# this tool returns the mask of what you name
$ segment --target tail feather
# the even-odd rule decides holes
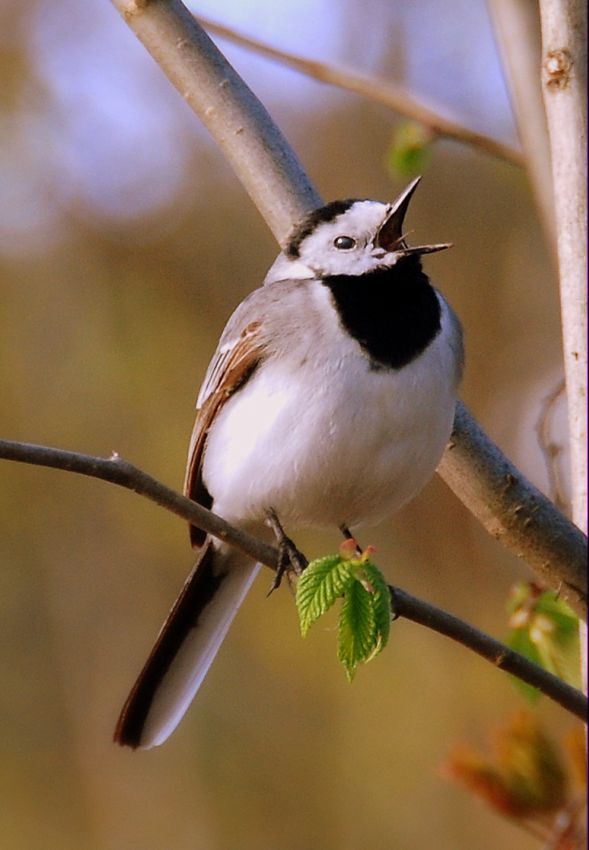
[[[127,699],[119,717],[114,735],[114,741],[132,748],[149,748],[163,743],[175,729],[189,707],[260,567],[239,553],[208,538],[197,561],[160,631],[155,644]]]

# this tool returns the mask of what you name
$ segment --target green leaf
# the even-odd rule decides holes
[[[311,625],[333,605],[337,598],[343,596],[347,588],[354,580],[353,576],[352,561],[342,559],[341,555],[331,555],[311,561],[298,580],[296,595],[296,605],[298,610],[301,633],[305,637]]]
[[[390,632],[391,618],[391,601],[390,592],[384,577],[378,568],[370,560],[364,560],[362,567],[362,573],[372,597],[372,604],[374,615],[377,642],[372,653],[367,661],[374,657],[386,646]]]
[[[298,580],[296,602],[302,636],[306,636],[311,625],[330,608],[339,597],[343,597],[338,627],[338,657],[345,668],[348,679],[352,681],[358,664],[367,662],[380,652],[388,640],[391,618],[391,604],[389,590],[384,578],[378,569],[369,559],[371,546],[359,557],[351,557],[350,547],[343,547],[338,555],[331,555],[312,561]]]
[[[374,654],[377,637],[374,609],[372,602],[372,594],[366,590],[360,581],[354,579],[349,586],[345,593],[340,616],[338,632],[338,658],[345,668],[348,680],[352,681],[358,664],[364,661]]]
[[[404,122],[396,128],[387,155],[387,168],[393,177],[411,177],[425,170],[429,162],[431,154],[432,133],[423,125],[413,122]]]

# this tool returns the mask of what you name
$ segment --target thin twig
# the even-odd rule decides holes
[[[136,492],[208,533],[238,548],[257,561],[275,568],[277,552],[275,548],[230,525],[222,519],[195,502],[181,495],[114,453],[109,459],[33,444],[0,440],[0,458],[40,466],[58,469],[100,479]]]
[[[519,149],[488,136],[472,130],[457,120],[444,115],[439,108],[427,105],[416,98],[402,85],[363,74],[320,61],[307,59],[292,53],[279,49],[198,15],[197,19],[206,30],[297,70],[320,82],[336,86],[360,95],[366,99],[380,104],[423,125],[435,137],[450,139],[470,146],[520,167],[523,165],[523,155]]]
[[[319,205],[321,200],[286,142],[260,103],[179,0],[112,0],[135,33],[210,132],[229,158],[238,176],[279,242],[283,243],[294,223],[308,210]],[[443,478],[492,535],[529,564],[551,587],[561,587],[563,595],[581,616],[586,609],[585,539],[521,474],[488,438],[464,406],[458,405],[452,451],[446,453],[439,470]],[[542,524],[533,521],[539,506]]]
[[[544,461],[548,478],[548,490],[552,499],[559,509],[567,513],[570,506],[562,484],[562,478],[559,468],[559,457],[562,453],[562,445],[554,442],[551,436],[551,421],[556,402],[565,390],[565,380],[561,378],[555,388],[543,399],[536,425],[536,431],[538,442]]]
[[[545,688],[547,684],[544,670],[507,646],[452,615],[397,588],[390,587],[394,615],[404,617],[429,628],[458,642],[475,652],[499,668],[537,688],[577,716],[586,721],[586,700],[580,691],[571,688],[567,696],[567,706],[561,700],[562,694],[560,690],[561,680],[554,676],[550,684],[550,695]]]
[[[278,549],[231,525],[213,513],[169,488],[148,474],[114,454],[108,459],[32,444],[0,440],[0,458],[58,469],[100,479],[136,492],[207,532],[235,546],[252,558],[276,571],[280,557]],[[505,670],[540,690],[567,710],[583,720],[587,716],[587,700],[581,693],[499,642],[456,617],[412,596],[399,588],[390,587],[393,615],[412,620],[448,637],[469,648],[501,669]]]

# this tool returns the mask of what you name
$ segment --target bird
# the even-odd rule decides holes
[[[239,528],[266,539],[271,515],[290,530],[307,526],[345,529],[378,524],[413,498],[433,475],[450,437],[463,365],[463,333],[459,319],[423,270],[421,256],[450,247],[450,243],[410,246],[402,225],[419,176],[391,204],[369,199],[336,200],[307,214],[293,229],[261,285],[242,300],[225,327],[200,389],[183,493]],[[189,534],[198,558],[167,618],[119,716],[113,740],[136,750],[161,745],[181,723],[260,567],[236,549],[192,526]]]

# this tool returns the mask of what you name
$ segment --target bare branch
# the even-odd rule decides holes
[[[278,241],[283,241],[296,221],[308,211],[321,205],[321,199],[310,182],[296,156],[261,103],[222,55],[180,0],[113,0],[114,4],[175,87],[207,128],[225,155]]]
[[[554,258],[556,254],[554,203],[547,126],[538,71],[541,55],[537,0],[487,0],[505,70],[518,132],[525,156],[525,165],[542,222],[548,246]]]
[[[536,430],[539,446],[543,456],[549,483],[548,491],[554,504],[564,513],[570,513],[570,507],[563,484],[559,460],[563,448],[561,444],[555,443],[551,435],[551,421],[556,403],[565,390],[565,379],[560,379],[557,384],[543,401],[536,425]]]
[[[416,98],[402,85],[390,82],[315,60],[306,59],[297,55],[271,46],[259,40],[243,35],[228,27],[214,22],[199,15],[197,19],[204,28],[213,33],[293,68],[314,79],[358,94],[366,99],[380,104],[423,125],[436,137],[450,139],[470,146],[517,166],[523,166],[523,157],[520,150],[489,136],[473,131],[457,120],[444,115],[439,108],[428,105]]]
[[[320,197],[311,186],[287,144],[261,105],[179,0],[113,0],[114,4],[229,157],[239,177],[280,243],[302,213],[320,203]],[[446,453],[439,470],[441,475],[466,505],[498,539],[538,571],[543,581],[554,587],[562,587],[563,595],[580,614],[586,611],[586,587],[584,537],[519,472],[487,437],[466,409],[459,405],[456,417],[452,451]],[[541,504],[542,530],[536,519]]]
[[[582,531],[556,509],[552,502],[528,481],[478,426],[463,404],[458,403],[453,432],[449,448],[444,455],[438,471],[448,485],[493,536],[529,564],[547,585],[559,590],[572,607],[582,616],[586,618],[587,578],[586,572],[587,540]]]
[[[587,7],[584,0],[540,0],[543,52],[543,89],[550,139],[555,202],[564,352],[571,451],[573,517],[580,526],[587,528],[587,212],[587,130],[586,123],[587,93],[586,67],[587,63]]]
[[[123,459],[116,453],[109,458],[102,458],[39,445],[0,440],[0,458],[40,466],[49,467],[100,479],[136,492],[214,536],[229,543],[258,561],[272,567],[276,566],[276,552],[274,548],[230,525],[222,519],[195,502],[179,494]]]
[[[276,571],[280,554],[277,549],[234,527],[213,513],[169,488],[148,474],[114,454],[108,459],[38,445],[0,440],[0,458],[58,469],[100,479],[133,491],[211,534],[233,545],[254,559]],[[446,636],[472,650],[495,665],[537,688],[568,711],[582,719],[587,716],[587,701],[583,694],[504,645],[459,619],[395,587],[390,587],[393,615],[414,621]]]
[[[550,694],[546,690],[545,671],[518,653],[456,617],[395,587],[390,587],[393,601],[393,615],[404,617],[429,628],[458,642],[475,652],[501,669],[537,688],[586,722],[587,716],[579,714],[578,710],[583,708],[586,712],[586,699],[580,700],[581,692],[572,688],[567,697],[568,704],[564,705],[560,688],[561,680],[553,676],[549,687],[557,690]]]

